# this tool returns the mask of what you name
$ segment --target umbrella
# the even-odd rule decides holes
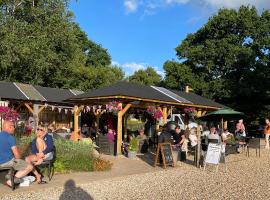
[[[223,127],[223,121],[226,120],[234,120],[241,119],[245,117],[244,113],[236,111],[232,109],[220,109],[215,111],[214,111],[203,116],[199,118],[200,120],[205,121],[217,121],[221,120],[222,124],[222,129]]]

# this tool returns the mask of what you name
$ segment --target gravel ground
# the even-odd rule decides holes
[[[230,199],[270,199],[270,152],[263,150],[261,157],[255,157],[255,153],[252,149],[251,157],[247,158],[244,154],[233,155],[227,156],[227,163],[228,169],[226,173],[224,164],[220,164],[219,172],[215,173],[215,166],[207,166],[206,170],[198,169],[188,164],[173,168],[169,167],[165,170],[142,174],[133,175],[116,178],[109,178],[106,180],[97,181],[86,184],[77,184],[72,180],[67,181],[64,187],[49,188],[37,193],[31,192],[17,192],[12,195],[8,195],[0,194],[0,200],[26,199],[51,200],[59,199],[62,200],[93,199],[97,200],[110,199],[137,199],[145,199],[149,200],[166,199]]]

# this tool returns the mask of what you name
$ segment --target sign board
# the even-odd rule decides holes
[[[221,155],[221,144],[219,144],[209,143],[206,155],[205,162],[205,163],[214,164],[219,164]]]
[[[163,164],[163,166],[165,169],[167,164],[168,165],[174,166],[174,160],[172,151],[172,147],[170,143],[162,143],[158,144],[158,146],[157,151],[154,164],[155,167],[158,162],[161,164]]]

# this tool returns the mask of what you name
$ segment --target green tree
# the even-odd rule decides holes
[[[162,79],[161,75],[160,75],[155,71],[153,67],[148,67],[144,70],[142,69],[134,72],[134,74],[129,77],[129,81],[132,82],[133,82],[146,85],[159,85]]]
[[[88,74],[81,74],[88,77],[98,77],[102,82],[101,74],[104,70],[115,72],[120,69],[109,66],[111,62],[111,58],[106,49],[90,40],[87,36],[73,20],[73,14],[68,10],[69,4],[69,0],[27,0],[21,1],[17,0],[11,1],[0,1],[0,80],[9,81],[14,81],[40,85],[42,86],[66,88],[70,87],[80,89],[86,89],[98,87],[91,79],[78,79],[78,69]],[[112,79],[123,79],[116,72]],[[90,68],[101,68],[101,70],[88,69]],[[90,88],[85,88],[86,84]]]
[[[235,108],[243,111],[252,116],[258,115],[262,110],[266,109],[265,104],[269,99],[269,88],[270,80],[269,75],[270,69],[269,65],[270,59],[270,12],[266,10],[259,14],[255,8],[241,6],[239,10],[227,9],[221,9],[217,14],[210,18],[208,22],[194,34],[189,34],[176,49],[176,53],[181,62],[182,67],[188,68],[189,73],[198,80],[200,84],[191,83],[197,90],[201,91],[203,95],[212,98],[217,99]],[[165,76],[165,82],[170,82],[167,76]],[[187,79],[191,82],[194,79]],[[166,67],[165,74],[167,74]]]

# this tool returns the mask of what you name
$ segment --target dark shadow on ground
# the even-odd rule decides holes
[[[89,194],[81,188],[80,187],[76,187],[74,180],[70,179],[71,180],[66,181],[64,191],[61,195],[59,199],[60,200],[93,200],[94,198]]]

